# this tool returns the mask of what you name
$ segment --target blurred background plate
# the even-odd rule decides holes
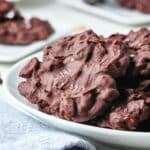
[[[134,10],[130,10],[123,8],[116,3],[115,0],[106,0],[106,2],[101,4],[100,3],[96,5],[91,5],[87,4],[82,0],[56,0],[68,5],[69,6],[82,10],[96,15],[99,16],[106,18],[119,23],[129,25],[145,24],[150,23],[150,15],[148,14],[143,14]]]
[[[54,24],[50,22],[52,25],[55,31],[48,39],[42,41],[38,41],[28,45],[20,45],[22,46],[14,45],[4,45],[0,44],[0,62],[7,63],[15,62],[24,57],[35,52],[40,50],[42,48],[50,43],[51,43],[57,39],[58,39],[63,36],[64,36],[68,33],[70,32],[71,28],[71,27],[67,29],[63,28],[64,27],[60,28],[58,23]]]

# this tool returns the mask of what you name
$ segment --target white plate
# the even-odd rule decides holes
[[[135,148],[135,149],[139,148],[143,150],[144,149],[150,149],[150,143],[149,141],[150,137],[150,133],[138,132],[118,131],[117,130],[105,129],[77,123],[60,119],[51,115],[49,115],[39,111],[36,106],[29,103],[26,98],[23,97],[19,94],[18,89],[18,84],[21,80],[18,76],[19,72],[24,65],[29,61],[29,59],[35,56],[41,59],[42,55],[42,52],[35,54],[19,62],[12,67],[7,75],[5,79],[4,86],[5,91],[8,97],[9,96],[11,100],[7,102],[17,109],[34,118],[50,126],[54,126],[60,129],[70,132],[79,134],[83,136],[87,136],[87,137],[112,146],[124,148]]]
[[[42,41],[38,41],[28,45],[19,46],[13,45],[14,46],[10,45],[4,45],[0,44],[0,62],[9,63],[14,62],[28,55],[34,53],[32,52],[38,51],[43,47],[54,41],[62,36],[63,36],[68,33],[67,32],[66,29],[62,29],[62,27],[60,32],[60,27],[56,27],[59,25],[55,26],[57,25],[52,25],[55,31],[48,39]],[[71,28],[70,29],[71,31]]]
[[[72,7],[80,9],[87,12],[92,13],[98,16],[104,17],[111,20],[124,24],[132,25],[141,24],[150,23],[150,15],[146,14],[143,14],[135,10],[131,10],[124,8],[123,8],[116,3],[115,0],[108,0],[103,4],[98,4],[93,6],[93,5],[86,4],[83,0],[57,0]]]

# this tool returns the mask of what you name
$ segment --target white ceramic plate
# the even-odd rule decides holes
[[[104,4],[90,5],[86,4],[83,0],[57,0],[59,1],[70,6],[96,15],[99,16],[115,21],[124,24],[132,25],[141,24],[150,23],[150,15],[146,14],[143,14],[135,10],[131,10],[123,8],[116,3],[115,0],[107,0]]]
[[[37,56],[40,60],[42,56],[42,52],[40,52],[25,59],[19,62],[12,67],[5,78],[4,87],[6,94],[10,97],[11,101],[7,102],[17,109],[34,118],[50,126],[54,126],[60,129],[70,132],[79,134],[106,144],[109,145],[117,147],[126,148],[134,148],[137,150],[137,148],[144,149],[150,149],[150,143],[149,141],[150,137],[150,133],[138,132],[116,131],[118,130],[105,129],[81,124],[68,121],[60,119],[51,115],[49,115],[39,111],[36,106],[31,104],[23,97],[19,94],[18,89],[18,84],[21,80],[18,76],[19,72],[24,65],[28,62],[30,58]]]
[[[63,36],[68,33],[67,32],[66,29],[63,28],[62,30],[62,27],[60,32],[60,27],[59,27],[55,25],[51,25],[53,26],[55,31],[48,39],[41,41],[35,42],[31,44],[23,46],[9,45],[4,45],[0,44],[0,62],[7,63],[9,63],[17,61],[22,58],[28,55],[34,53],[32,52],[38,51],[43,47],[54,41],[62,36]],[[71,31],[71,28],[70,29]]]

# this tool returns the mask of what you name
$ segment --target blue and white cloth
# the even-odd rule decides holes
[[[48,127],[29,117],[19,112],[3,101],[2,101],[0,97],[0,150],[52,150],[95,150],[97,149],[106,150],[111,150],[107,148],[105,149],[101,146],[96,147],[93,143],[92,143],[86,140],[85,138],[69,134],[58,130],[53,128]]]

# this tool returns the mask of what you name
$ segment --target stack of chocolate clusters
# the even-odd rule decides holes
[[[42,62],[35,58],[31,59],[29,63],[21,70],[20,76],[26,80],[19,84],[19,92],[31,102],[38,105],[40,110],[49,114],[51,114],[64,119],[77,122],[91,124],[100,127],[123,130],[144,130],[148,131],[150,127],[148,124],[150,121],[150,30],[146,29],[142,29],[136,32],[131,31],[128,35],[116,34],[112,35],[107,38],[98,35],[91,30],[88,30],[82,33],[60,39],[54,45],[49,47],[44,50],[44,54]]]
[[[121,6],[131,9],[135,9],[143,13],[145,13],[149,14],[150,12],[150,0],[117,0],[117,1]],[[89,4],[94,5],[98,3],[104,2],[106,0],[84,0],[85,2]]]
[[[32,43],[32,42],[46,39],[53,33],[53,29],[50,24],[46,21],[43,21],[37,18],[32,18],[28,21],[23,18],[20,13],[15,7],[13,3],[5,1],[6,0],[0,0],[0,43],[3,44],[20,45],[24,45]]]

